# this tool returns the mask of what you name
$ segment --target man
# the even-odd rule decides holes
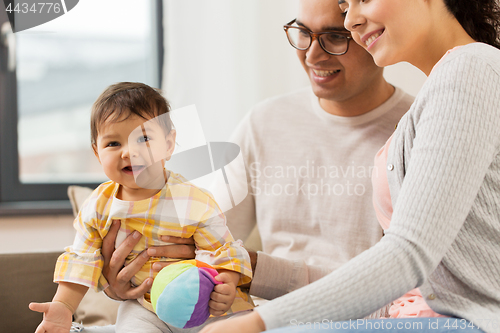
[[[249,293],[267,299],[278,297],[322,277],[373,245],[382,237],[382,230],[377,221],[372,203],[371,173],[386,170],[373,170],[373,158],[392,133],[401,116],[409,109],[413,98],[385,81],[382,68],[376,66],[371,56],[351,39],[343,24],[343,17],[336,3],[329,0],[301,0],[297,18],[285,27],[290,42],[297,50],[298,57],[310,80],[311,87],[265,101],[254,108],[242,122],[232,138],[240,147],[246,161],[250,195],[236,207],[226,212],[228,226],[235,238],[245,239],[256,224],[262,240],[263,251],[252,255],[254,263],[254,276]]]
[[[250,294],[267,299],[275,298],[316,280],[322,277],[376,243],[382,236],[382,230],[377,222],[372,205],[370,173],[386,171],[373,169],[373,158],[392,133],[401,116],[408,110],[413,98],[388,84],[383,77],[383,69],[376,66],[368,53],[350,39],[350,34],[343,28],[343,18],[336,2],[329,0],[301,0],[297,17],[287,29],[287,35],[310,79],[311,87],[265,101],[257,106],[248,114],[234,134],[233,139],[241,148],[247,167],[247,175],[250,193],[242,203],[226,212],[228,225],[235,238],[246,239],[256,224],[262,240],[263,252],[251,253],[254,277],[250,287]],[[131,236],[113,254],[110,265],[108,259],[103,270],[111,286],[107,289],[108,295],[118,299],[137,298],[150,288],[150,280],[133,289],[129,281],[149,255],[193,258],[193,248],[189,240],[167,238],[182,245],[151,249],[126,268],[122,269],[124,259],[138,239]],[[113,251],[116,229],[112,229],[103,249],[106,258],[110,258]]]

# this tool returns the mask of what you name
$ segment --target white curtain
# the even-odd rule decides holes
[[[163,89],[174,109],[193,104],[196,105],[207,141],[226,141],[241,119],[252,106],[266,98],[297,89],[308,84],[308,79],[298,60],[294,49],[289,45],[282,27],[296,16],[298,0],[254,0],[248,1],[226,0],[164,0],[165,54],[165,64],[163,76]]]
[[[196,104],[207,141],[226,141],[241,119],[252,106],[266,98],[291,91],[309,84],[308,79],[298,60],[294,49],[289,45],[282,26],[297,16],[298,0],[164,0],[165,54],[165,64],[163,76],[163,87],[167,97],[175,108]],[[388,81],[413,95],[417,94],[426,77],[422,72],[407,63],[402,63],[387,67],[384,75]]]

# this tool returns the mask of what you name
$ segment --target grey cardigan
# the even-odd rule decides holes
[[[307,286],[257,308],[268,329],[300,323],[326,322],[362,318],[394,300],[415,287],[419,287],[430,307],[438,313],[468,319],[487,332],[500,332],[500,50],[481,43],[472,43],[453,51],[433,71],[419,93],[414,103],[397,127],[388,154],[387,173],[394,210],[390,227],[380,242],[327,276]]]

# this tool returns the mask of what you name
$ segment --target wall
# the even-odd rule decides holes
[[[166,0],[165,5],[166,31],[165,37],[168,41],[166,54],[167,62],[164,74],[167,95],[175,108],[196,103],[208,141],[226,140],[249,108],[262,99],[292,90],[307,84],[307,78],[284,34],[281,26],[295,17],[297,0],[285,0],[238,2],[231,0],[213,0],[208,7],[206,0],[188,0],[184,1]],[[59,251],[73,242],[72,215],[57,216],[0,218],[0,253]],[[388,81],[415,96],[425,80],[425,75],[413,66],[404,63],[386,67],[385,75]],[[195,27],[189,41],[175,33]],[[216,35],[220,43],[206,44],[206,37],[209,32]],[[256,38],[256,32],[266,38]],[[196,13],[191,10],[197,8]],[[229,29],[233,25],[237,28]]]
[[[408,93],[414,96],[416,96],[422,85],[427,78],[423,72],[408,63],[397,63],[399,64],[392,65],[385,68],[384,73],[386,80],[392,84],[401,88]]]
[[[73,219],[72,215],[32,217],[8,217],[0,218],[0,253],[15,253],[38,252],[48,252],[63,251],[64,247],[72,243],[74,238],[74,230],[72,226]]]
[[[163,85],[166,95],[174,109],[193,104],[196,106],[207,141],[223,141],[230,135],[244,114],[254,105],[263,99],[300,88],[308,84],[308,80],[296,56],[295,50],[289,45],[283,26],[297,15],[298,0],[261,0],[245,1],[223,0],[165,0],[165,32],[168,43]]]

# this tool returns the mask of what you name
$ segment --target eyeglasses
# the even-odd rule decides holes
[[[296,22],[296,18],[290,22],[284,25],[283,27],[286,33],[289,43],[295,48],[299,50],[308,50],[314,39],[317,39],[322,49],[327,53],[333,55],[343,55],[348,51],[349,43],[352,38],[350,33],[332,32],[321,32],[315,33],[307,29],[292,25]]]

